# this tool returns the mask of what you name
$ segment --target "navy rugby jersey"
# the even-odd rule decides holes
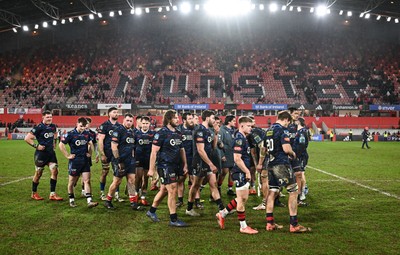
[[[295,139],[293,146],[293,151],[295,152],[297,157],[299,157],[304,153],[305,153],[308,146],[309,140],[309,132],[307,128],[305,127],[297,131]]]
[[[160,147],[157,157],[157,167],[161,168],[167,165],[178,165],[181,159],[180,154],[180,149],[183,148],[182,141],[182,137],[181,133],[177,130],[173,131],[168,128],[164,126],[154,135],[153,145]]]
[[[271,167],[277,165],[289,165],[289,160],[288,156],[283,150],[282,145],[286,144],[290,144],[289,131],[284,127],[277,123],[275,123],[267,130],[266,135],[265,143],[267,147],[269,154],[269,162],[268,166]]]
[[[49,151],[54,150],[54,135],[57,134],[57,128],[55,124],[53,124],[47,125],[42,122],[33,128],[30,132],[35,136],[37,140],[40,145],[45,146],[45,151]]]
[[[139,160],[142,158],[150,158],[151,148],[153,139],[156,132],[149,129],[146,133],[141,130],[136,129],[135,135],[136,143],[136,159]]]
[[[96,132],[92,131],[94,130],[89,129],[86,131],[88,131],[92,140],[93,144],[96,144],[97,143],[96,136]]]
[[[181,131],[182,137],[182,139],[183,147],[185,150],[187,161],[192,161],[193,157],[193,134],[194,130],[192,129],[185,128],[183,124],[182,124],[177,127],[177,130]]]
[[[264,141],[265,137],[265,131],[262,129],[258,127],[253,127],[255,128],[252,128],[251,132],[248,137],[250,148],[256,148],[257,152],[258,155],[259,153],[259,149],[258,145]]]
[[[287,129],[289,132],[290,144],[293,146],[295,139],[295,138],[297,131],[297,124],[293,123],[290,123],[287,128]]]
[[[241,154],[241,158],[248,169],[249,167],[250,169],[250,163],[251,159],[250,154],[250,146],[248,141],[245,136],[241,133],[236,131],[235,135],[233,148],[234,152],[234,154]],[[232,169],[232,172],[243,172],[235,163]]]
[[[98,129],[98,133],[100,134],[104,134],[105,135],[104,142],[104,150],[111,150],[111,143],[113,132],[113,130],[119,127],[119,126],[123,126],[121,124],[117,122],[114,124],[111,123],[110,120],[108,120],[102,124]]]
[[[209,158],[212,153],[213,147],[213,139],[212,132],[208,129],[203,126],[204,125],[199,125],[199,127],[195,130],[194,134],[194,138],[195,144],[200,143],[204,143],[204,149],[206,153],[209,156]],[[194,146],[194,158],[199,158],[202,160],[197,150],[197,146]]]
[[[86,153],[88,153],[88,143],[93,140],[88,131],[84,131],[81,133],[79,133],[76,129],[76,128],[68,132],[62,137],[61,142],[70,146],[70,152],[71,154],[75,154],[76,157],[86,157]]]
[[[119,125],[118,127],[113,130],[112,138],[112,142],[119,144],[118,145],[118,150],[120,158],[121,158],[125,159],[130,157],[134,157],[135,141],[135,134],[133,129],[131,128],[127,129],[124,125]]]

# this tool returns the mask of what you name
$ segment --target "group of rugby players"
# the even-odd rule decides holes
[[[240,224],[240,233],[255,234],[259,232],[246,224],[245,207],[249,194],[256,194],[255,181],[255,169],[259,174],[264,201],[256,209],[266,209],[266,230],[270,231],[283,228],[274,222],[273,210],[283,186],[289,193],[290,232],[296,233],[311,231],[297,222],[297,204],[305,205],[305,182],[304,169],[308,159],[307,150],[309,136],[304,120],[296,109],[280,112],[276,122],[266,131],[255,126],[254,118],[246,116],[239,117],[236,121],[235,115],[225,116],[224,126],[213,111],[206,110],[201,113],[202,123],[198,124],[198,116],[191,113],[183,113],[182,118],[183,123],[179,125],[179,118],[175,111],[169,110],[164,114],[163,127],[157,131],[150,130],[150,118],[146,116],[136,118],[137,127],[134,127],[134,115],[125,113],[122,124],[118,123],[118,108],[109,108],[108,113],[109,119],[99,127],[96,142],[96,133],[90,130],[91,118],[78,117],[76,127],[63,136],[59,145],[60,150],[69,161],[68,165],[69,177],[68,185],[69,203],[71,207],[76,207],[73,190],[82,175],[82,195],[87,197],[87,207],[95,207],[99,203],[92,201],[90,180],[91,154],[96,151],[96,163],[101,159],[102,171],[100,182],[100,197],[104,202],[105,207],[111,210],[115,209],[112,200],[123,201],[119,193],[119,187],[123,178],[128,178],[125,192],[128,196],[133,210],[142,210],[144,206],[150,205],[147,201],[148,177],[152,177],[151,189],[156,191],[158,181],[161,185],[146,215],[154,222],[160,221],[156,213],[157,208],[164,197],[168,196],[168,205],[170,216],[169,226],[186,227],[186,223],[178,219],[176,209],[184,205],[183,197],[185,179],[189,175],[189,188],[186,215],[197,217],[201,215],[193,208],[204,209],[200,197],[201,190],[208,182],[210,189],[210,201],[214,201],[218,207],[216,218],[221,229],[225,229],[225,217],[236,210]],[[51,187],[50,200],[64,200],[55,193],[58,171],[55,144],[57,134],[56,127],[52,122],[52,113],[46,110],[43,114],[43,122],[32,129],[24,140],[35,149],[35,163],[36,169],[32,184],[32,199],[43,200],[36,191],[45,165],[49,166],[51,173],[50,185]],[[228,194],[237,196],[225,207],[221,199],[221,184],[229,172]],[[111,164],[113,171],[113,182],[105,194],[106,178]],[[234,182],[237,194],[231,190]],[[67,143],[71,149],[69,153],[66,148]]]

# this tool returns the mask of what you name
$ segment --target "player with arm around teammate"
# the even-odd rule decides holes
[[[56,125],[52,123],[52,113],[49,111],[44,111],[42,114],[42,122],[36,126],[26,135],[25,140],[26,143],[31,146],[35,149],[34,157],[35,167],[35,173],[32,182],[32,193],[31,198],[35,200],[42,200],[44,199],[38,195],[37,188],[45,166],[48,165],[51,173],[50,182],[50,194],[49,199],[55,201],[60,201],[64,199],[60,197],[55,193],[56,188],[58,172],[58,163],[55,151],[55,145],[57,137],[57,130]],[[39,143],[34,142],[35,137]]]
[[[150,159],[150,165],[148,175],[151,176],[157,171],[161,182],[161,186],[153,201],[152,206],[146,214],[153,222],[158,222],[160,221],[156,213],[157,208],[163,199],[168,195],[168,205],[170,216],[170,220],[169,225],[175,227],[184,227],[188,226],[184,221],[179,220],[176,211],[176,205],[177,187],[178,175],[181,167],[180,165],[181,161],[183,165],[183,173],[186,174],[188,173],[185,151],[182,144],[182,136],[180,132],[176,130],[179,120],[176,111],[172,110],[168,110],[164,115],[163,122],[163,126],[154,136]]]
[[[224,229],[224,219],[233,209],[237,210],[238,219],[240,223],[240,232],[247,234],[256,234],[259,232],[247,225],[245,218],[245,205],[249,196],[249,189],[251,177],[250,169],[250,162],[251,160],[249,143],[246,137],[250,134],[252,127],[252,119],[245,116],[239,117],[239,128],[235,135],[233,147],[234,151],[234,161],[235,163],[231,171],[232,180],[233,180],[236,186],[236,198],[229,203],[225,209],[216,214],[217,221],[221,229]]]
[[[87,122],[86,118],[82,117],[77,120],[76,128],[70,131],[62,138],[61,143],[59,143],[59,147],[64,156],[69,160],[68,164],[68,168],[69,176],[68,185],[69,203],[71,207],[76,207],[75,200],[74,191],[74,187],[79,178],[80,175],[82,175],[82,180],[84,184],[84,189],[87,200],[87,206],[90,208],[94,207],[98,205],[98,203],[92,201],[92,197],[90,183],[90,166],[89,162],[92,152],[93,145],[92,140],[90,133],[86,130]],[[65,144],[68,144],[70,148],[70,153],[67,152]]]

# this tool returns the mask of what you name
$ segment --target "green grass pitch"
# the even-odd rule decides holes
[[[217,211],[216,205],[208,202],[209,192],[208,186],[203,192],[202,197],[206,199],[202,217],[194,218],[184,215],[184,208],[178,210],[178,216],[191,225],[187,228],[179,229],[168,227],[169,217],[165,199],[157,212],[162,222],[153,223],[145,215],[145,211],[139,212],[130,210],[128,202],[122,203],[113,202],[118,209],[111,213],[105,209],[102,203],[96,208],[88,209],[84,198],[79,198],[79,187],[76,193],[78,208],[70,208],[67,199],[67,162],[57,148],[59,164],[59,180],[57,186],[57,193],[66,199],[62,202],[48,201],[49,187],[49,172],[46,168],[38,189],[40,195],[46,198],[43,202],[30,200],[31,178],[34,172],[33,161],[33,149],[21,141],[3,141],[0,145],[0,254],[398,254],[400,249],[400,165],[400,142],[371,142],[372,150],[361,149],[361,142],[312,142],[309,149],[310,161],[306,174],[310,192],[307,198],[308,207],[299,208],[298,214],[300,223],[313,229],[313,233],[301,234],[290,234],[288,229],[289,219],[287,208],[276,208],[274,215],[277,222],[284,225],[284,229],[274,232],[265,232],[265,212],[250,209],[262,200],[255,196],[250,197],[247,205],[246,218],[248,224],[260,231],[257,235],[252,236],[239,233],[239,225],[236,215],[227,216],[225,231],[219,229],[214,216]],[[95,164],[92,170],[92,185],[95,201],[98,201],[100,164]],[[226,186],[222,198],[225,205],[231,198],[226,197]],[[150,202],[156,193],[150,191]],[[287,204],[287,196],[281,200]],[[111,180],[109,174],[107,188]],[[329,175],[319,170],[335,175]]]

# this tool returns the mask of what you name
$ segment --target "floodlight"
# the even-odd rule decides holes
[[[15,32],[13,33],[17,33],[17,29],[15,28],[11,29]]]
[[[348,17],[351,17],[352,16],[352,12],[350,11],[348,11],[347,14]]]
[[[93,20],[94,19],[94,15],[93,14],[89,14],[89,19]]]
[[[38,29],[39,27],[39,25],[37,24],[35,24],[34,29]]]
[[[45,21],[44,23],[43,21],[42,27],[47,28],[48,27],[48,23]]]
[[[137,15],[141,15],[142,13],[142,9],[140,8],[136,8],[135,13]]]
[[[109,15],[110,17],[114,17],[115,14],[114,11],[110,11]]]
[[[29,31],[29,29],[27,25],[24,25],[23,27],[23,31]]]
[[[102,15],[103,14],[99,13],[97,14],[99,18],[102,18]]]
[[[270,13],[271,12],[276,12],[278,9],[278,5],[275,3],[271,3],[269,6]]]
[[[187,2],[183,2],[180,6],[180,11],[185,14],[189,13],[191,10],[191,5]]]

